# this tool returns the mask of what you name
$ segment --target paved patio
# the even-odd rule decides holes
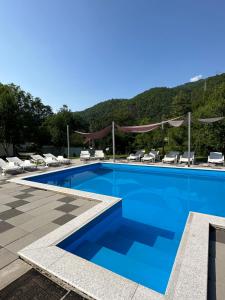
[[[84,198],[77,197],[40,189],[20,185],[6,181],[11,178],[9,175],[5,176],[0,176],[0,291],[9,284],[28,271],[31,267],[18,258],[17,252],[29,244],[71,220],[97,204],[95,201]],[[74,164],[81,164],[77,159]],[[51,170],[46,168],[40,171]],[[50,168],[57,170],[58,168]]]

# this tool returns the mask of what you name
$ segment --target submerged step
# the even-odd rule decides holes
[[[171,269],[174,260],[174,256],[170,253],[167,253],[166,248],[164,252],[154,247],[148,246],[144,244],[138,242],[134,242],[132,246],[129,250],[127,254],[127,257],[131,258],[137,261],[145,264],[148,266],[156,268],[162,270],[167,271]]]
[[[169,273],[160,268],[157,268],[136,260],[134,257],[129,257],[129,255],[124,255],[117,252],[111,250],[103,246],[93,257],[91,261],[123,276],[143,285],[156,290],[159,292],[164,292],[168,281]]]
[[[167,284],[169,274],[161,268],[156,267],[136,260],[135,257],[129,257],[129,255],[125,255],[118,252],[112,250],[97,243],[86,240],[80,245],[75,249],[71,252],[81,257],[112,271],[143,285],[156,290],[160,292],[164,292]]]

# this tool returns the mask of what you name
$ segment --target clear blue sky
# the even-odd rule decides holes
[[[73,110],[81,110],[103,100],[114,98],[129,98],[147,89],[157,86],[173,86],[189,81],[193,76],[200,75],[206,77],[225,70],[225,0],[219,0],[64,0],[0,0],[0,82],[7,83],[14,82],[33,95],[41,97],[44,103],[50,105],[56,110],[66,103]]]

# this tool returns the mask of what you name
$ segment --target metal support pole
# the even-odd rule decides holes
[[[70,155],[70,146],[69,131],[69,125],[67,125],[67,156],[69,159]]]
[[[112,140],[113,154],[113,162],[115,162],[115,125],[113,120],[112,123]]]
[[[188,112],[188,167],[190,167],[190,160],[191,144],[191,112]]]

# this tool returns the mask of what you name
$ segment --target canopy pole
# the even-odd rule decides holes
[[[112,139],[113,153],[113,162],[115,162],[115,125],[113,120],[112,123]]]
[[[69,132],[69,125],[67,125],[67,156],[69,159],[70,155],[70,147]]]
[[[191,112],[188,112],[188,167],[190,167],[190,160],[191,144]]]

